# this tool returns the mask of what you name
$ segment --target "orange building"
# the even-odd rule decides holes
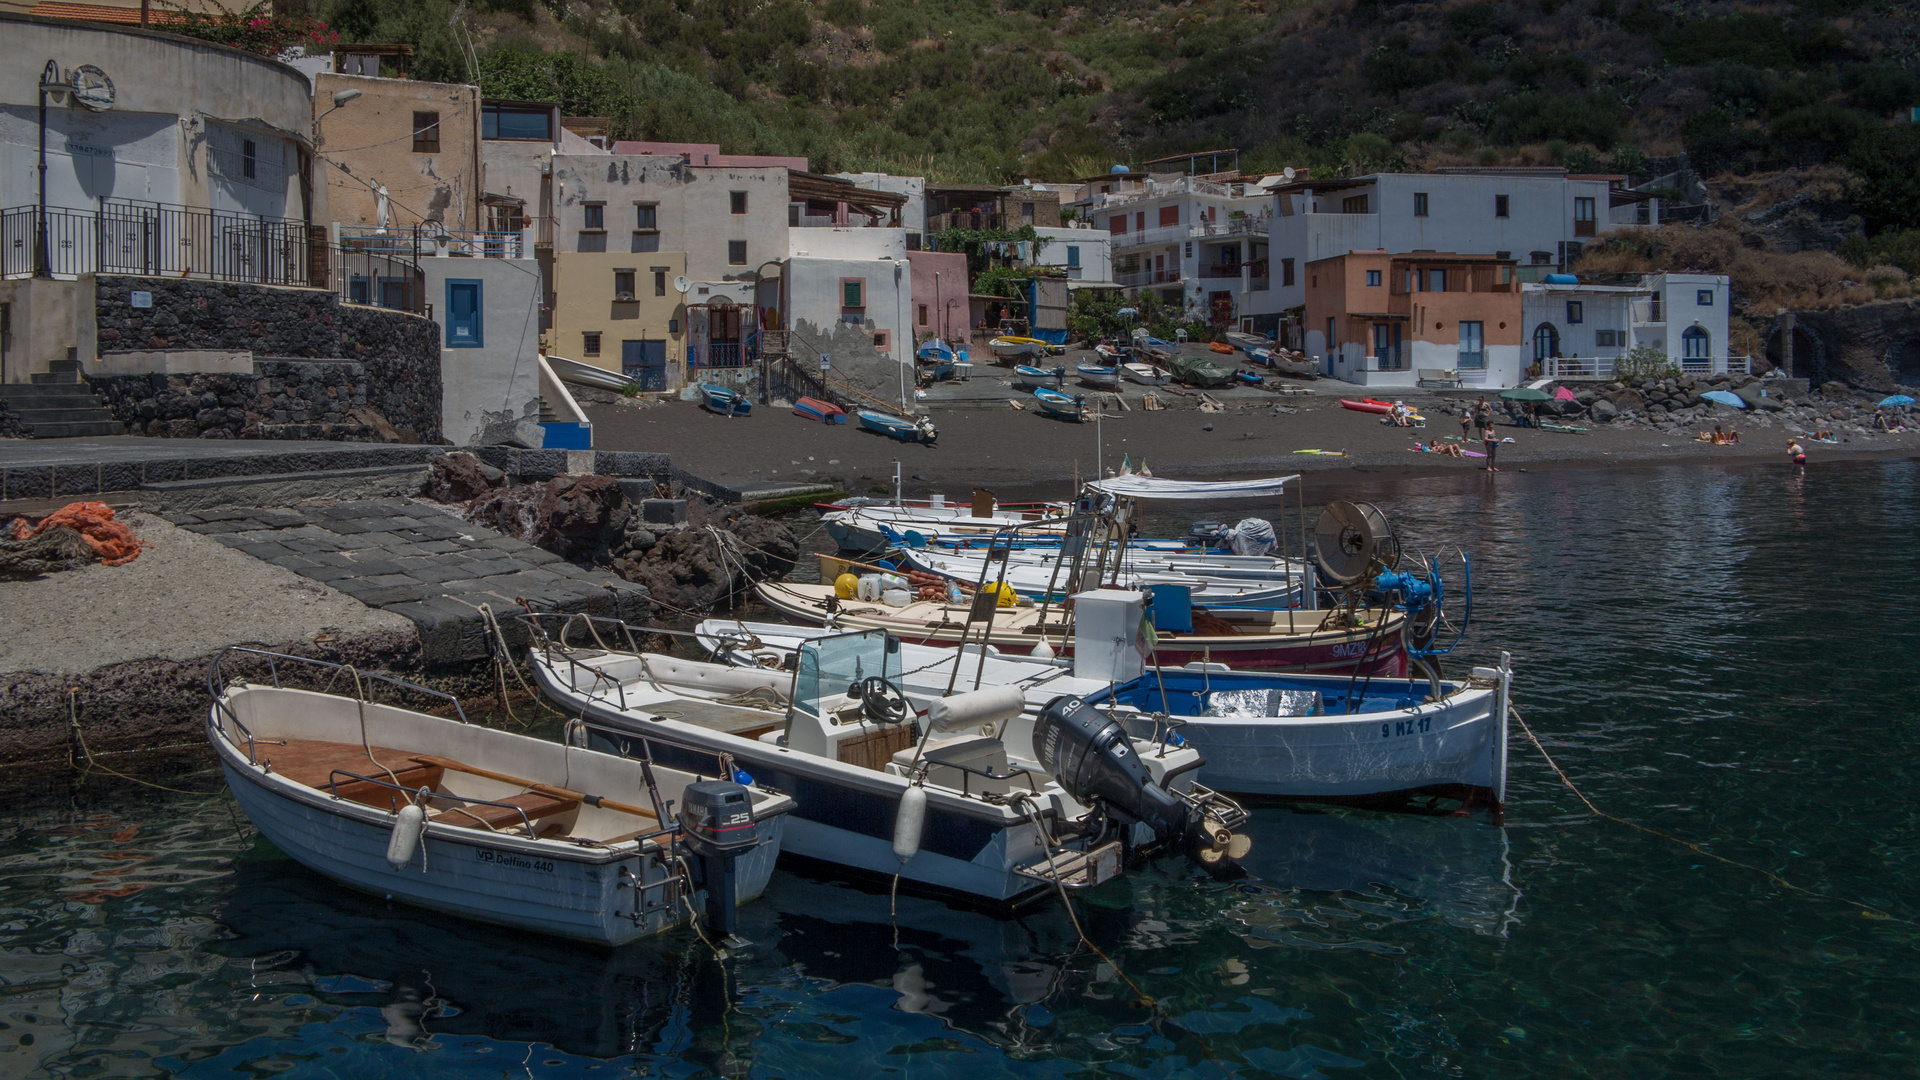
[[[1390,254],[1383,250],[1362,250],[1307,263],[1304,318],[1306,352],[1324,360],[1327,375],[1365,386],[1410,387],[1421,381],[1451,380],[1490,387],[1516,386],[1521,378],[1521,297],[1513,258],[1433,252]]]

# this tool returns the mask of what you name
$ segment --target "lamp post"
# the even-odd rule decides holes
[[[60,79],[58,61],[50,59],[44,67],[38,86],[38,191],[35,227],[34,278],[52,278],[47,217],[47,150],[48,96],[50,92],[61,92],[69,89]]]

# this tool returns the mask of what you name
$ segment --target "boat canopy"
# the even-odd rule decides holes
[[[1188,500],[1270,497],[1282,495],[1288,485],[1300,479],[1298,474],[1263,479],[1236,481],[1187,481],[1136,475],[1117,476],[1089,482],[1087,487],[1118,496],[1147,499]]]

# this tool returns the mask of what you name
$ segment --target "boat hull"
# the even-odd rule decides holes
[[[745,416],[750,414],[752,404],[744,396],[726,388],[703,384],[701,391],[702,404],[708,411],[727,416]]]
[[[1016,369],[1014,383],[1016,387],[1032,390],[1041,388],[1058,389],[1064,384],[1064,371],[1039,369],[1023,365]]]
[[[1341,399],[1340,403],[1344,408],[1354,411],[1382,414],[1390,413],[1393,406],[1389,403],[1366,400],[1357,401],[1349,399]]]
[[[1094,365],[1081,365],[1076,368],[1080,380],[1090,386],[1101,389],[1117,389],[1120,381],[1119,372],[1113,368]]]
[[[1043,390],[1036,390],[1033,397],[1041,413],[1048,416],[1080,422],[1084,415],[1084,408],[1082,403],[1062,393]]]
[[[836,404],[809,397],[802,397],[796,401],[792,410],[795,415],[828,424],[846,424],[846,418],[844,410]]]
[[[1154,386],[1164,385],[1172,379],[1170,373],[1151,365],[1132,363],[1122,365],[1120,370],[1127,380],[1143,385]]]
[[[923,434],[918,426],[910,422],[865,411],[858,413],[860,426],[865,430],[890,437],[903,442],[923,442]]]

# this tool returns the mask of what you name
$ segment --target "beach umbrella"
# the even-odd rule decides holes
[[[1915,404],[1915,398],[1908,395],[1901,394],[1890,396],[1879,402],[1877,407],[1885,407],[1906,406]]]
[[[1116,317],[1130,318],[1137,317],[1139,313],[1137,309],[1132,307],[1123,307],[1115,312]]]
[[[1720,390],[1706,391],[1701,395],[1702,399],[1740,409],[1748,408],[1747,402],[1732,392]]]
[[[1543,391],[1529,387],[1517,387],[1502,392],[1498,395],[1501,399],[1525,402],[1542,402],[1552,400],[1551,396]]]

